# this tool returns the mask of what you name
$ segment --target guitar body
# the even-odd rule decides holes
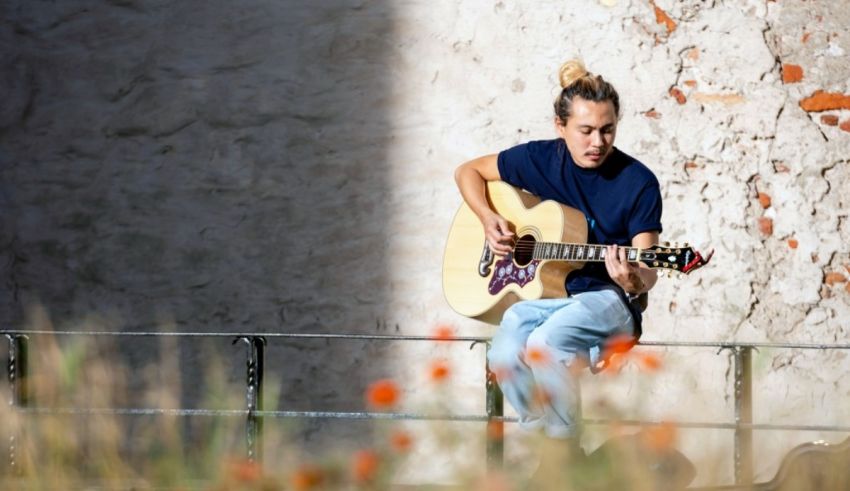
[[[519,300],[563,297],[567,295],[564,286],[566,274],[585,265],[580,261],[554,261],[546,260],[518,261],[514,255],[500,257],[492,254],[487,245],[483,225],[465,202],[455,216],[447,241],[443,264],[443,290],[449,305],[459,314],[497,325],[505,310]],[[536,197],[499,180],[486,183],[486,192],[491,208],[507,220],[517,238],[530,235],[538,242],[558,242],[585,243],[587,239],[587,225],[584,213],[553,201],[542,201]]]

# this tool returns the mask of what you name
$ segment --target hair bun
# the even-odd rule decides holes
[[[562,88],[567,88],[579,79],[589,74],[589,73],[582,62],[578,60],[569,60],[560,67],[559,76],[560,83]]]

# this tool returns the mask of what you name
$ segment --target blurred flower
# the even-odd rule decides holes
[[[510,369],[506,367],[500,366],[498,367],[490,367],[491,372],[498,382],[502,382],[510,379],[512,373]]]
[[[412,447],[413,440],[411,434],[403,430],[395,430],[390,437],[390,444],[393,449],[394,450],[399,453],[407,453]]]
[[[448,325],[439,325],[434,328],[433,335],[434,339],[441,341],[448,341],[454,339],[455,336],[453,327]]]
[[[658,425],[652,426],[645,429],[641,432],[641,439],[644,445],[650,449],[656,451],[663,451],[672,448],[677,435],[677,428],[673,423],[667,422],[663,422]]]
[[[262,468],[258,463],[247,460],[237,460],[230,463],[230,474],[235,481],[248,483],[259,481],[262,477]]]
[[[637,356],[637,360],[641,368],[649,372],[655,372],[661,369],[662,364],[661,359],[658,355],[651,353],[641,353]]]
[[[436,360],[431,363],[428,373],[429,378],[432,382],[439,383],[445,381],[449,377],[450,373],[450,369],[448,365],[445,361],[441,360]]]
[[[366,398],[369,405],[374,408],[381,409],[387,409],[393,407],[398,401],[400,392],[396,383],[390,379],[381,379],[371,384],[367,389]]]
[[[320,468],[312,465],[303,465],[292,474],[290,480],[293,489],[297,491],[306,491],[315,489],[321,486],[324,480],[324,474]]]
[[[365,483],[373,481],[377,474],[380,462],[380,458],[374,451],[368,450],[360,450],[355,453],[352,460],[352,472],[355,482],[360,483]]]
[[[616,354],[624,354],[629,352],[635,344],[635,338],[630,335],[617,335],[611,337],[605,342],[605,346],[603,356],[610,356]]]
[[[529,365],[538,365],[546,363],[549,359],[549,353],[543,349],[538,347],[527,348],[525,355],[525,359]]]
[[[500,421],[487,421],[487,438],[496,441],[503,440],[504,436],[504,423]]]

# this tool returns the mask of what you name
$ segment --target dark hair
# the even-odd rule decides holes
[[[562,89],[554,104],[555,114],[564,124],[572,113],[572,99],[577,96],[588,101],[598,102],[611,101],[614,107],[615,115],[619,118],[619,97],[617,92],[611,84],[606,81],[599,75],[594,75],[588,72],[581,61],[575,60],[569,60],[561,66],[559,72],[559,79]]]

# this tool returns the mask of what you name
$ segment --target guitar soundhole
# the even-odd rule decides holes
[[[528,264],[532,261],[533,257],[534,246],[537,240],[531,235],[525,235],[518,239],[514,249],[514,261],[520,266],[524,266]]]

